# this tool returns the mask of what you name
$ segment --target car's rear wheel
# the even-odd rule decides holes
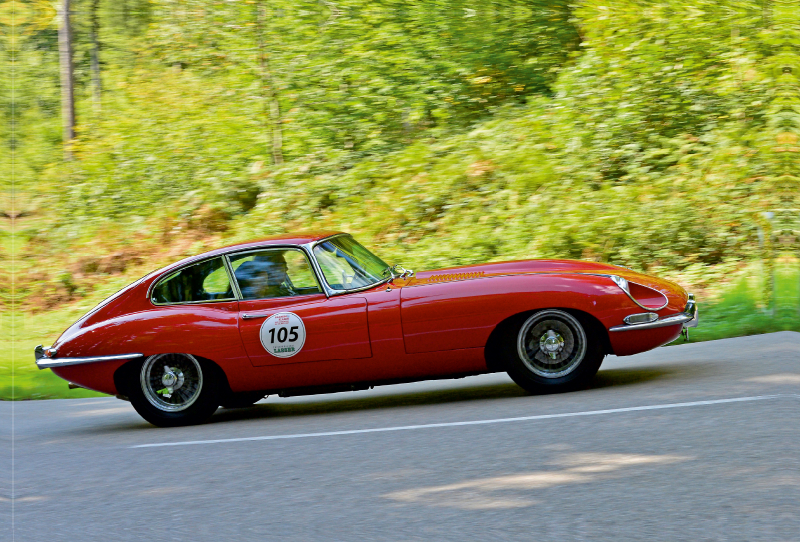
[[[150,355],[137,370],[129,373],[135,381],[128,383],[129,398],[136,411],[147,421],[159,427],[171,427],[201,423],[209,418],[219,406],[219,389],[217,380],[212,376],[214,372],[209,362],[184,353]]]
[[[583,323],[574,315],[562,310],[548,309],[534,313],[516,325],[510,326],[504,341],[504,351],[507,362],[508,374],[521,387],[532,393],[567,391],[575,389],[583,385],[596,374],[605,355],[601,341],[592,325],[584,319]]]

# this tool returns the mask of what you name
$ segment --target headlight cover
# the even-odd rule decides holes
[[[663,293],[650,287],[644,286],[637,283],[629,283],[625,278],[615,275],[607,275],[616,285],[622,289],[631,300],[638,306],[649,311],[657,311],[662,309],[668,305],[668,297]]]
[[[628,282],[625,278],[615,275],[610,275],[611,280],[615,282],[620,288],[626,292],[630,293]]]

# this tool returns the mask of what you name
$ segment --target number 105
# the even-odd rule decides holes
[[[297,332],[298,326],[293,326],[288,329],[284,327],[277,328],[277,339],[279,343],[283,343],[287,341],[287,337],[290,342],[296,341],[299,337]],[[270,343],[273,344],[275,343],[276,335],[276,328],[271,328],[273,329],[269,329],[270,339]]]

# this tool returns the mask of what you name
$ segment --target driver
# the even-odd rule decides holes
[[[287,273],[288,266],[282,252],[268,252],[259,254],[249,261],[242,264],[236,269],[235,274],[244,299],[260,299],[295,295]]]

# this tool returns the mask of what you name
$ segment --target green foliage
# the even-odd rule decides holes
[[[690,330],[690,342],[713,340],[736,336],[785,331],[800,331],[800,292],[798,288],[800,277],[796,266],[785,263],[778,266],[775,283],[775,299],[771,306],[766,306],[763,286],[767,278],[763,274],[763,269],[754,269],[759,275],[741,278],[729,287],[721,299],[714,303],[700,304],[700,325],[695,329]]]
[[[75,0],[78,122],[74,161],[64,162],[60,138],[55,27],[25,30],[17,44],[16,155],[16,209],[32,216],[18,221],[18,296],[28,307],[49,306],[90,294],[97,281],[145,261],[158,262],[215,244],[300,229],[327,228],[351,231],[390,259],[416,268],[525,257],[572,257],[608,261],[667,274],[765,257],[768,262],[776,248],[797,251],[798,219],[797,161],[800,108],[793,2],[583,0],[576,4],[538,0],[508,0],[479,6],[457,1],[226,2],[203,0],[128,2],[131,17],[121,17],[118,3],[100,1],[100,39],[103,76],[102,105],[92,101],[88,0]],[[773,222],[764,218],[763,211],[777,212]]]
[[[57,148],[33,142],[27,148],[51,151],[39,157],[50,160],[50,167],[36,171],[79,218],[152,214],[152,206],[177,201],[181,209],[194,209],[209,201],[230,216],[247,210],[247,204],[235,194],[253,192],[243,175],[251,166],[270,161],[271,135],[276,128],[270,110],[273,105],[280,111],[277,121],[283,136],[283,153],[287,160],[317,153],[345,167],[368,155],[397,148],[434,129],[445,132],[485,117],[499,104],[524,100],[526,96],[549,93],[558,68],[578,42],[566,2],[511,3],[505,10],[467,17],[459,2],[384,3],[353,1],[321,10],[319,2],[243,3],[195,1],[154,3],[151,23],[141,35],[129,37],[126,56],[111,48],[104,66],[104,94],[101,115],[90,100],[86,42],[76,48],[77,79],[84,87],[75,152],[79,160],[72,164],[59,163]],[[36,52],[50,61],[49,75],[57,86],[56,49]],[[58,140],[58,120],[53,118],[51,139]],[[99,35],[102,43],[118,28],[108,28]],[[48,91],[53,112],[58,95]],[[74,215],[64,220],[74,224]]]

